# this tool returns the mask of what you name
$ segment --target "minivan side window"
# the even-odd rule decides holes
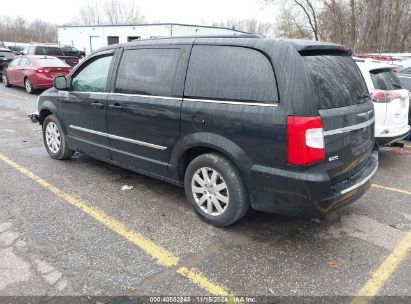
[[[72,91],[81,92],[106,92],[107,83],[108,75],[112,59],[112,55],[101,57],[93,61],[84,68],[78,73],[74,76],[72,83]]]
[[[148,95],[155,96],[172,96],[174,89],[181,51],[178,49],[143,49],[125,50],[119,66],[115,88],[115,93]]]
[[[224,100],[235,100],[265,103],[271,103],[278,102],[278,94],[275,77],[272,65],[267,57],[259,51],[252,49],[242,47],[197,45],[193,47],[186,79],[185,91],[184,96],[192,98],[198,98]]]

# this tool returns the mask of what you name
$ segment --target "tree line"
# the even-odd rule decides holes
[[[330,41],[346,45],[360,52],[411,52],[411,0],[281,0],[260,0],[266,5],[284,3],[277,27],[277,37],[303,38]]]
[[[56,25],[40,20],[35,20],[30,22],[21,17],[0,16],[0,41],[21,42],[21,43],[34,42],[57,42],[57,30]]]
[[[210,25],[230,28],[267,37],[302,38],[335,42],[349,46],[358,52],[411,52],[411,0],[255,0],[262,5],[280,7],[280,13],[273,22],[260,22],[256,19],[236,20],[228,20],[224,22],[218,22]],[[147,22],[140,9],[133,0],[89,0],[79,8],[77,13],[69,25],[136,24]],[[57,42],[57,26],[40,20],[28,21],[20,17],[0,17],[0,41],[31,42]]]

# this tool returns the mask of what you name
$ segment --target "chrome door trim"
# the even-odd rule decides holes
[[[162,146],[137,140],[132,139],[119,136],[106,133],[89,129],[76,126],[73,125],[69,125],[69,128],[88,133],[101,136],[111,138],[109,139],[114,139],[130,143],[148,147],[155,149],[161,150],[165,150],[168,148],[163,146]]]
[[[91,94],[100,95],[122,96],[138,97],[143,98],[162,99],[174,100],[178,100],[182,101],[184,99],[181,97],[161,96],[154,95],[134,94],[123,93],[107,92],[97,92],[75,91],[71,91],[71,93]]]
[[[369,120],[365,122],[353,125],[346,127],[336,129],[325,131],[323,132],[324,136],[329,136],[344,133],[348,132],[353,131],[367,127],[375,122],[375,117],[374,117]]]
[[[271,103],[273,104],[267,103],[262,103],[254,102],[256,103],[251,102],[231,101],[214,100],[208,99],[201,99],[187,98],[183,98],[183,101],[203,102],[208,103],[228,104],[235,105],[243,105],[252,106],[271,107],[278,107],[278,103]]]
[[[161,96],[153,95],[135,94],[119,93],[115,93],[111,92],[112,93],[108,93],[112,96],[122,96],[139,97],[144,98],[161,99],[174,100],[178,100],[182,101],[183,98],[181,97],[175,97]]]

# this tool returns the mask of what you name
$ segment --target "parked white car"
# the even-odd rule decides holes
[[[380,146],[387,145],[404,138],[410,133],[410,127],[408,124],[409,102],[409,90],[403,89],[400,81],[394,72],[394,66],[387,64],[365,59],[355,59],[363,75],[370,93],[370,96],[374,103],[375,111],[375,136],[377,141]]]

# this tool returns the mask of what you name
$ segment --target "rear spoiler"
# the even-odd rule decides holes
[[[325,55],[346,56],[351,56],[355,53],[354,52],[353,50],[348,48],[345,46],[334,47],[326,48],[327,47],[320,48],[313,46],[313,48],[305,48],[298,51],[299,52],[301,56],[318,56]]]
[[[346,46],[339,44],[309,40],[299,39],[285,39],[285,41],[291,43],[296,50],[303,56],[326,55],[328,54],[333,55],[342,55],[351,56],[354,52]]]

